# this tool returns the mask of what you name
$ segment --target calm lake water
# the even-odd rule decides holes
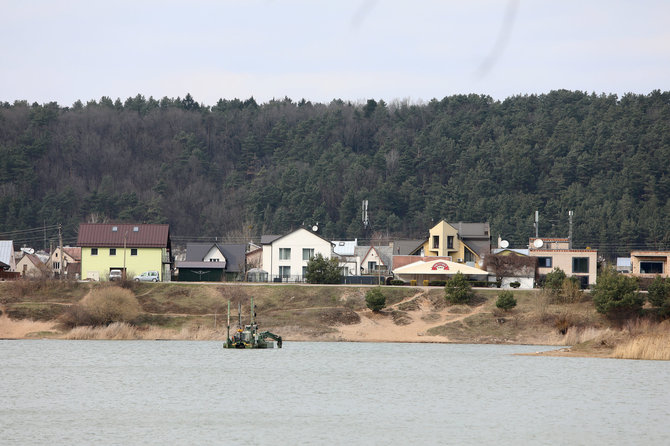
[[[107,444],[242,444],[246,445],[341,444],[349,445],[432,444],[670,444],[670,362],[516,356],[512,354],[544,349],[536,346],[420,344],[317,343],[285,342],[283,350],[222,350],[220,342],[156,341],[0,341],[0,445]]]

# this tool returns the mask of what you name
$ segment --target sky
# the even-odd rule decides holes
[[[188,93],[203,105],[213,105],[220,99],[246,99],[253,96],[259,103],[286,97],[327,103],[334,99],[357,101],[371,99],[420,103],[456,94],[484,94],[500,100],[517,95],[546,93],[559,89],[622,95],[628,93],[647,94],[654,90],[670,91],[670,3],[666,0],[633,1],[603,0],[400,0],[186,0],[95,0],[0,0],[2,15],[0,30],[0,101],[57,102],[63,106],[107,97],[124,99],[141,94],[148,98],[183,97]]]

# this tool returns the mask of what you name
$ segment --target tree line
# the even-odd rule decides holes
[[[499,101],[484,95],[455,95],[418,104],[402,101],[388,103],[371,99],[363,103],[334,100],[327,104],[285,98],[260,104],[253,99],[222,99],[208,107],[191,97],[154,99],[139,95],[125,100],[106,98],[66,106],[18,101],[0,103],[0,233],[60,222],[71,239],[82,221],[135,221],[170,224],[172,235],[226,237],[281,233],[305,225],[319,224],[321,236],[332,239],[387,237],[422,238],[437,221],[490,222],[494,240],[499,233],[514,246],[524,246],[534,233],[534,212],[540,212],[540,237],[567,237],[569,209],[574,211],[573,246],[597,248],[607,256],[622,255],[639,248],[670,249],[670,92],[618,95],[559,90],[545,94],[515,96]],[[361,200],[368,200],[371,230],[361,224]]]

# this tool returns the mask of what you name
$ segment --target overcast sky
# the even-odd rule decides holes
[[[26,100],[41,103],[55,101],[64,106],[105,96],[124,99],[132,95],[183,97],[189,92],[199,102],[213,106],[219,98],[255,98],[260,102],[285,96],[325,103],[335,98],[357,101],[369,98],[418,102],[463,93],[487,94],[498,100],[518,94],[545,93],[560,88],[600,93],[650,93],[653,89],[670,90],[670,3],[666,0],[645,1],[587,0],[496,0],[391,0],[206,0],[108,1],[86,0],[0,0],[1,15],[0,101]]]

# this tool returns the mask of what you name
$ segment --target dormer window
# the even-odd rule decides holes
[[[138,226],[134,226],[133,228],[133,232],[139,232],[139,228]]]
[[[117,226],[113,226],[112,228],[112,232],[118,232],[118,228]]]

